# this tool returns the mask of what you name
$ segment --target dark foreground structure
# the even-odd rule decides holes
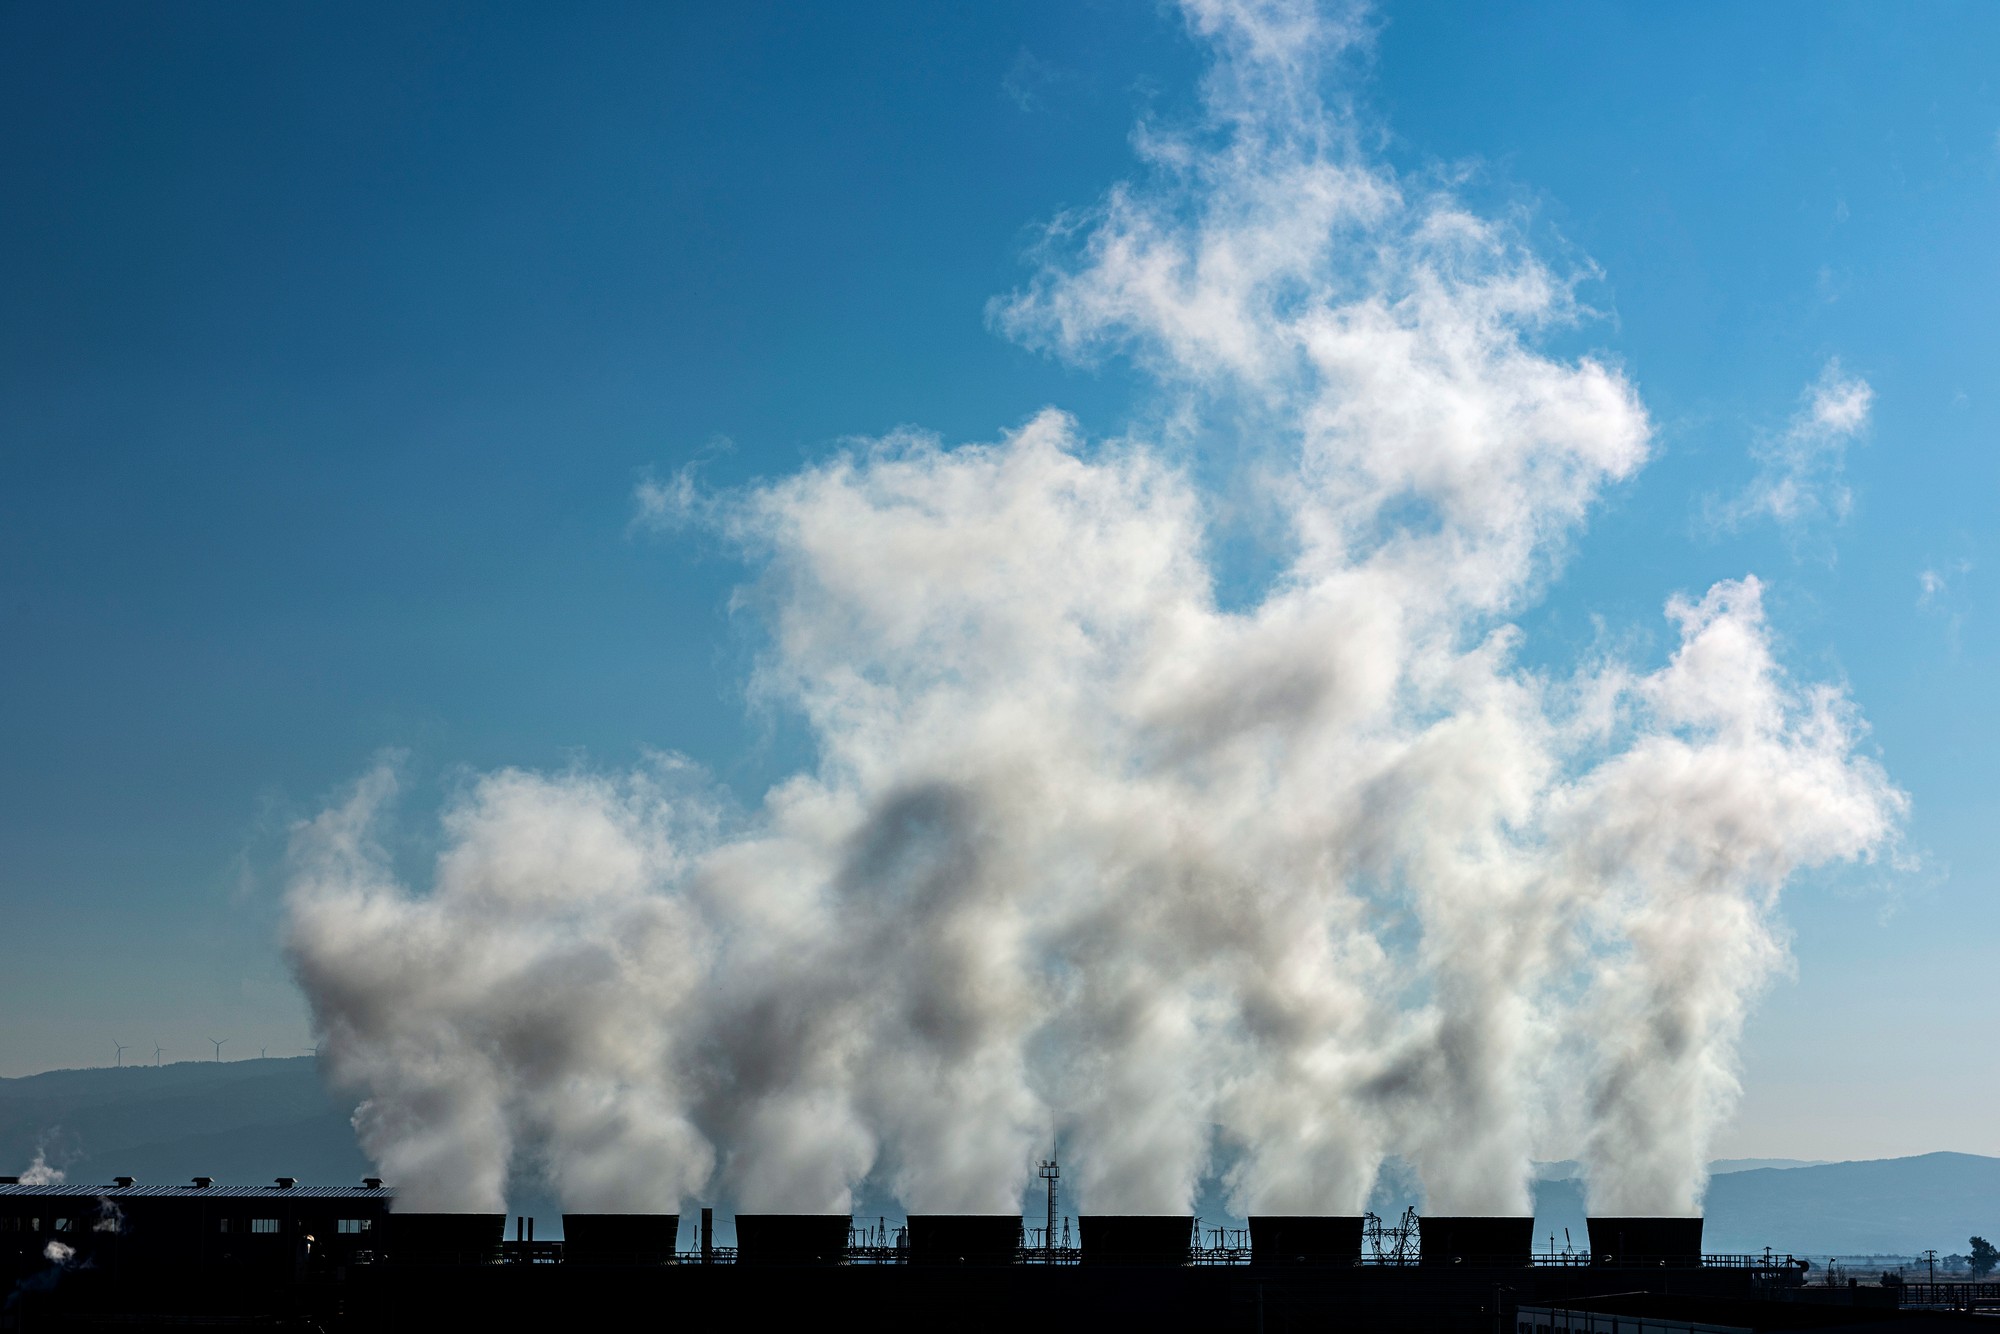
[[[1977,1307],[1980,1293],[1812,1287],[1789,1257],[1702,1255],[1698,1220],[1593,1219],[1590,1253],[1531,1254],[1527,1219],[1436,1218],[1399,1231],[1368,1217],[1254,1217],[1245,1233],[1201,1229],[1192,1217],[1084,1215],[1078,1247],[1024,1245],[1021,1218],[989,1215],[914,1215],[905,1228],[853,1230],[845,1215],[738,1215],[739,1249],[715,1246],[710,1215],[568,1214],[563,1242],[533,1240],[530,1220],[487,1215],[392,1213],[393,1193],[372,1180],[357,1188],[305,1187],[287,1178],[263,1187],[142,1186],[127,1177],[107,1186],[39,1186],[0,1181],[0,1331],[162,1328],[372,1330],[613,1330],[639,1323],[681,1331],[947,1329],[1025,1331],[1457,1331],[1473,1334],[1726,1334],[1734,1330],[1996,1328],[1988,1318],[1913,1305]]]

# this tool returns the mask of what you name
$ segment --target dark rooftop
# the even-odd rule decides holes
[[[257,1186],[133,1185],[68,1183],[52,1185],[0,1184],[0,1199],[28,1197],[110,1198],[114,1199],[176,1197],[253,1198],[263,1199],[282,1197],[374,1199],[393,1199],[394,1189],[359,1186]]]

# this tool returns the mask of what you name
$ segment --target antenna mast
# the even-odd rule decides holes
[[[1057,1243],[1057,1219],[1060,1169],[1053,1145],[1051,1158],[1038,1164],[1039,1176],[1046,1181],[1047,1201],[1045,1242],[1044,1251],[1052,1259]]]

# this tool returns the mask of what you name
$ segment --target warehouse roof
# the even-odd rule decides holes
[[[193,1185],[43,1184],[0,1183],[0,1200],[12,1198],[78,1198],[82,1199],[179,1198],[207,1198],[275,1200],[287,1198],[337,1199],[393,1199],[395,1191],[388,1187],[278,1185],[252,1186]]]

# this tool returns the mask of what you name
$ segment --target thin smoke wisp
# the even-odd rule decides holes
[[[1735,1103],[1735,1044],[1747,1007],[1785,955],[1774,917],[1778,891],[1802,869],[1872,858],[1894,842],[1905,798],[1857,746],[1866,729],[1839,687],[1793,681],[1775,658],[1754,577],[1689,592],[1665,608],[1676,647],[1654,667],[1596,658],[1559,673],[1525,666],[1520,624],[1599,498],[1647,461],[1650,423],[1631,382],[1605,360],[1551,355],[1543,336],[1581,317],[1569,283],[1508,227],[1376,161],[1339,89],[1368,42],[1366,16],[1282,0],[1186,0],[1183,17],[1212,55],[1197,123],[1140,132],[1138,172],[1086,213],[1057,220],[1030,279],[988,312],[997,330],[1062,359],[1127,358],[1157,385],[1157,428],[1095,441],[1053,408],[986,443],[952,445],[912,432],[866,443],[737,494],[673,488],[675,514],[724,532],[755,570],[743,596],[769,632],[751,689],[810,728],[815,759],[733,818],[688,767],[482,775],[449,802],[430,884],[400,882],[381,841],[398,780],[389,764],[295,834],[290,951],[336,1081],[365,1095],[357,1130],[409,1209],[501,1210],[514,1164],[534,1162],[573,1210],[662,1209],[723,1197],[748,1210],[841,1212],[871,1178],[916,1212],[1011,1212],[1054,1134],[1084,1210],[1185,1213],[1223,1138],[1233,1208],[1257,1213],[1359,1213],[1385,1156],[1407,1158],[1437,1213],[1526,1214],[1530,1159],[1572,1135],[1598,1212],[1683,1215],[1699,1208],[1708,1143]],[[1223,486],[1231,514],[1257,513],[1278,569],[1255,594],[1225,596],[1215,560]]]

